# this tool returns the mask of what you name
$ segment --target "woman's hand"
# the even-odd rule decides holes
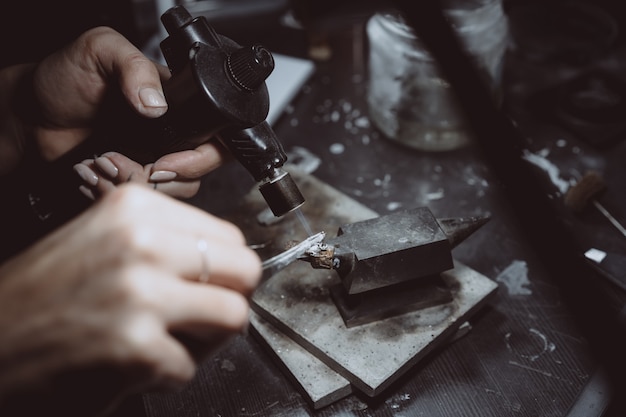
[[[20,150],[27,148],[26,138],[32,136],[35,141],[35,149],[47,160],[54,160],[78,144],[90,135],[91,129],[108,89],[119,89],[129,105],[142,117],[157,118],[166,113],[168,108],[161,83],[170,77],[169,69],[150,60],[122,35],[110,28],[100,27],[89,30],[62,50],[46,58],[35,67],[32,81],[34,99],[38,106],[38,115],[34,122],[25,119],[17,129],[10,123],[5,123],[7,135],[16,134],[13,148]],[[161,191],[176,197],[190,197],[197,192],[200,182],[200,177],[221,164],[227,152],[217,143],[205,142],[193,150],[169,154],[149,165],[143,166],[109,149],[110,153],[103,156],[102,164],[94,164],[94,160],[79,161],[76,170],[84,181],[83,192],[93,197],[97,196],[130,179],[135,182],[143,182],[154,188],[154,184],[158,184]],[[31,69],[26,65],[10,69],[0,76],[0,86],[14,83]],[[15,166],[15,161],[6,161],[5,166]]]
[[[167,111],[167,105],[160,82],[169,78],[169,70],[165,67],[152,62],[125,38],[111,28],[100,27],[89,30],[63,49],[46,58],[36,66],[33,78],[33,89],[35,98],[40,107],[40,119],[32,127],[39,150],[45,159],[54,160],[78,144],[90,134],[92,124],[103,102],[107,90],[112,88],[119,89],[130,106],[143,117],[154,118],[161,116]]]
[[[248,247],[239,229],[198,209],[140,186],[129,184],[116,188],[83,214],[0,267],[0,388],[0,411],[6,397],[15,398],[44,386],[34,407],[45,406],[48,400],[56,407],[90,409],[108,404],[120,394],[179,386],[194,376],[196,363],[237,334],[245,331],[248,321],[248,298],[258,282],[261,273],[259,257]]]
[[[201,177],[216,168],[225,160],[230,159],[230,155],[221,147],[213,142],[202,144],[192,150],[178,152],[165,155],[152,164],[142,165],[117,152],[108,152],[92,159],[85,160],[75,166],[75,171],[80,175],[84,182],[80,189],[85,195],[94,200],[112,190],[117,186],[126,182],[133,182],[143,184],[176,198],[189,198],[195,195],[199,190]]]

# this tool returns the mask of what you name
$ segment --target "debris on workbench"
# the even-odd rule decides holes
[[[584,254],[585,258],[590,261],[603,276],[623,290],[626,291],[626,257],[623,253],[609,252],[595,248],[589,248]]]
[[[559,168],[552,162],[546,158],[542,155],[525,150],[522,157],[527,161],[538,167],[546,172],[554,186],[556,186],[561,193],[565,193],[570,187],[570,183],[562,178],[561,177]]]

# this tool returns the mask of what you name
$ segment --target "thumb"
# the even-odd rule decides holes
[[[158,68],[158,64],[151,61],[143,55],[139,56],[135,55],[134,59],[122,63],[121,71],[119,75],[119,81],[122,92],[126,98],[138,113],[146,117],[153,118],[159,117],[167,112],[168,106],[162,87],[160,73],[164,73],[162,69]]]
[[[170,78],[169,68],[152,61],[147,57],[128,40],[110,28],[100,42],[101,49],[98,58],[106,73],[115,74],[118,78],[121,90],[126,99],[137,112],[143,116],[152,118],[162,116],[167,110],[168,106],[163,91],[161,81]]]

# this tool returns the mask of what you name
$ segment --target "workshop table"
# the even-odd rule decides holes
[[[249,334],[236,337],[228,346],[202,364],[195,379],[178,393],[145,395],[144,402],[148,417],[219,416],[480,416],[601,416],[611,396],[608,380],[556,284],[526,237],[501,189],[502,185],[476,144],[446,153],[427,153],[406,148],[383,137],[369,121],[365,98],[367,74],[362,26],[357,25],[327,34],[333,58],[316,63],[316,70],[274,127],[291,158],[311,158],[320,164],[311,174],[379,214],[427,205],[437,218],[491,215],[491,221],[453,251],[453,257],[500,284],[498,292],[481,311],[470,319],[471,330],[464,336],[435,350],[375,399],[356,393],[317,411],[313,409],[258,340]],[[526,107],[526,98],[534,91],[531,80],[540,86],[554,80],[555,72],[548,77],[512,53],[505,68],[504,105],[528,139],[528,155],[546,158],[559,166],[562,173],[580,172],[589,167],[600,167],[611,175],[606,182],[623,193],[614,197],[614,206],[626,210],[622,183],[625,178],[626,142],[617,143],[608,149],[598,150],[556,125],[538,121]],[[227,215],[254,185],[248,174],[237,164],[228,164],[206,177],[199,195],[190,202],[218,215]],[[587,216],[581,229],[594,231],[589,247],[609,247],[613,252],[626,253],[623,239],[613,237],[616,232],[600,217]],[[545,175],[545,193],[558,196],[550,177],[538,167],[538,179]],[[619,68],[622,61],[618,52],[607,65]]]

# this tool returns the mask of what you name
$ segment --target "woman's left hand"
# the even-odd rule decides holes
[[[189,198],[195,195],[199,190],[201,177],[219,166],[226,159],[231,158],[228,153],[218,142],[212,141],[200,145],[194,149],[167,154],[151,164],[142,165],[117,152],[108,152],[93,159],[85,160],[73,167],[85,182],[81,187],[81,192],[90,198],[95,200],[123,183],[130,182],[140,183],[176,198]]]

